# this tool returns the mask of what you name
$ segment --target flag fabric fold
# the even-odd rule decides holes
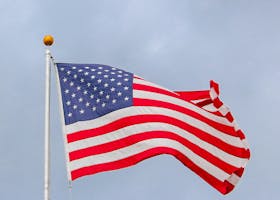
[[[74,180],[80,177],[131,166],[145,159],[162,154],[168,154],[174,156],[186,166],[223,194],[230,193],[238,182],[250,157],[250,152],[244,134],[237,125],[229,109],[219,98],[219,85],[213,81],[210,82],[210,90],[194,91],[172,91],[143,79],[129,72],[105,65],[93,64],[81,64],[57,63],[57,70],[58,82],[64,121],[64,130],[67,165],[70,180]]]

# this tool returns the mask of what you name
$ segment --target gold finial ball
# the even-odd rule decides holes
[[[43,41],[46,46],[51,46],[53,44],[54,40],[52,36],[51,35],[48,35],[44,36],[44,37]]]

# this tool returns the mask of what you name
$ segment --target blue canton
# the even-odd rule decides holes
[[[132,94],[133,74],[120,69],[104,65],[94,64],[70,64],[58,63],[57,68],[59,77],[63,106],[65,123],[66,125],[74,123],[78,121],[82,121],[94,119],[116,110],[131,106],[133,103]]]

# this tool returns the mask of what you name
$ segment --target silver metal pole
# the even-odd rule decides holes
[[[49,49],[46,49],[45,55],[46,63],[46,68],[45,87],[45,157],[44,176],[44,200],[48,200],[51,198],[49,197],[50,191],[50,64],[51,54]]]

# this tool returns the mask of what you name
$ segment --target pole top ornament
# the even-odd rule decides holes
[[[51,46],[53,44],[54,40],[54,38],[50,35],[45,35],[43,41],[46,46]]]

